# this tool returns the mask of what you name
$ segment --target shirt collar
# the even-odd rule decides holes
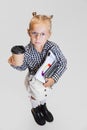
[[[42,51],[47,49],[48,43],[48,39],[46,43],[45,43]],[[30,40],[31,49],[32,51],[37,49],[34,48],[34,46]]]

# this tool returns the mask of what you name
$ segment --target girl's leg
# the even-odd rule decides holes
[[[43,115],[45,120],[49,122],[52,122],[54,119],[52,114],[48,109],[46,105],[46,99],[45,99],[41,101],[40,102],[40,110]]]
[[[35,120],[37,124],[42,125],[44,125],[46,122],[41,112],[40,111],[40,102],[34,98],[32,96],[30,100],[32,107],[31,111]]]
[[[40,105],[39,101],[32,97],[31,96],[30,101],[33,109],[34,108],[35,108],[39,106]]]
[[[46,102],[46,98],[40,101],[40,105],[44,105]]]

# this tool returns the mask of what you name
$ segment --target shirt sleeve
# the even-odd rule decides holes
[[[52,76],[52,77],[55,81],[56,82],[57,82],[59,78],[60,78],[67,68],[67,61],[65,57],[60,49],[58,45],[56,45],[52,47],[51,50],[55,55],[56,57],[56,59],[59,65],[58,64],[58,69],[57,70]]]

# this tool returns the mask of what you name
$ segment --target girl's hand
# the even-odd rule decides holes
[[[43,85],[46,87],[52,87],[52,86],[54,83],[55,82],[53,78],[46,78],[46,81]]]
[[[24,54],[16,55],[18,54],[14,54],[8,59],[8,63],[11,65],[16,66],[21,66],[23,63],[24,58]]]
[[[8,63],[11,65],[14,65],[15,67],[15,62],[13,56],[12,56],[8,59]]]

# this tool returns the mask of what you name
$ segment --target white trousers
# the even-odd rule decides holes
[[[30,98],[31,96],[35,98],[36,100],[41,101],[45,99],[46,99],[47,95],[51,89],[49,88],[51,87],[44,87],[43,83],[38,80],[32,75],[27,74],[27,75],[25,79],[25,85],[28,91]]]

